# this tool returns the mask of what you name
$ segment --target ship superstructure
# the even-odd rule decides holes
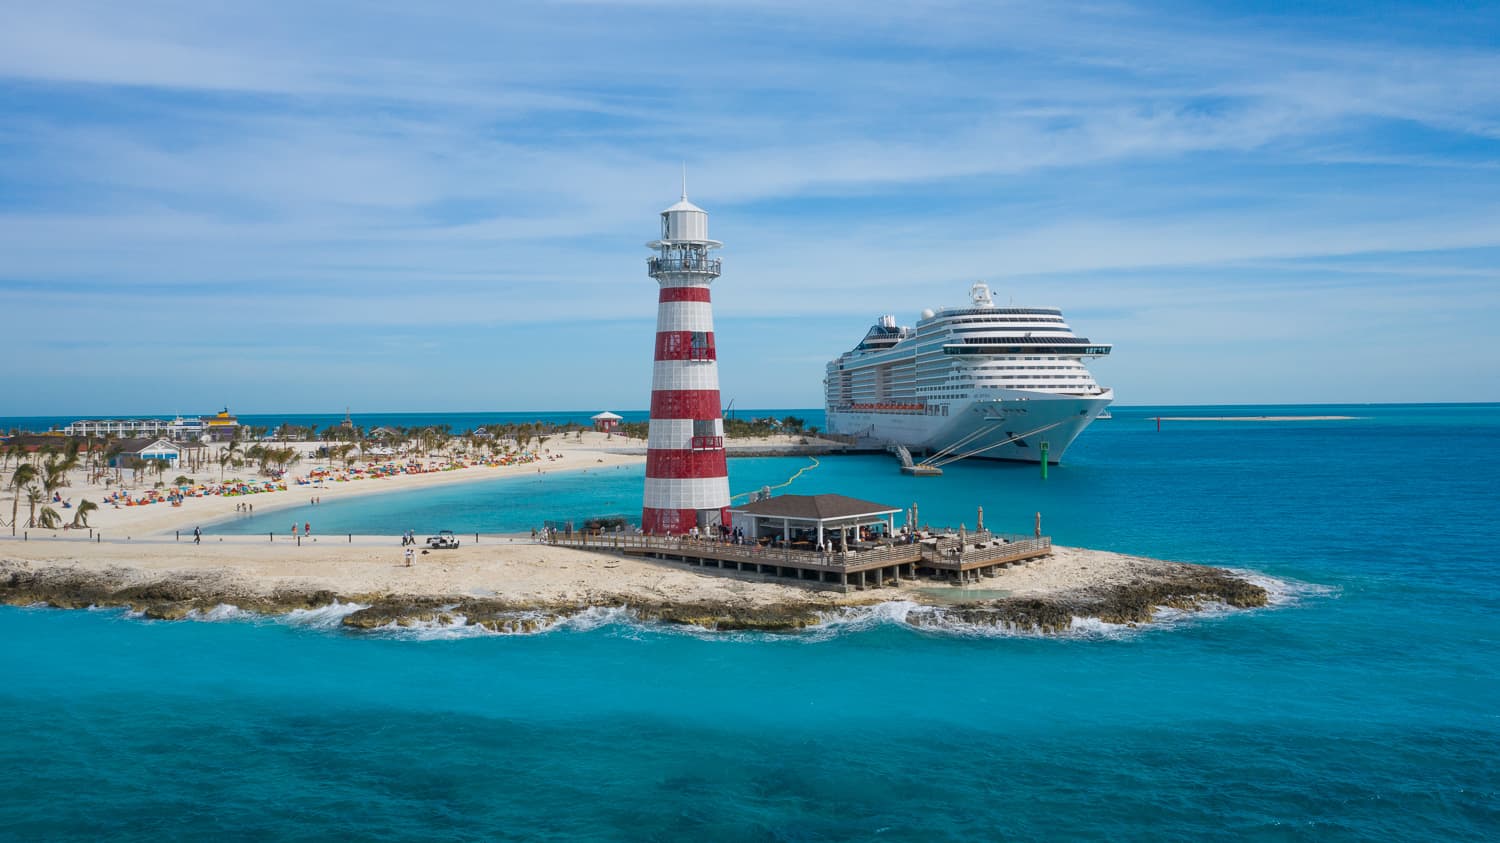
[[[856,347],[828,364],[825,382],[826,429],[947,459],[970,456],[1027,461],[1059,462],[1070,444],[1113,400],[1113,391],[1096,383],[1083,361],[1108,355],[1112,346],[1075,335],[1057,308],[996,306],[986,283],[972,285],[969,305],[924,311],[915,327],[898,326],[894,316],[881,316]]]

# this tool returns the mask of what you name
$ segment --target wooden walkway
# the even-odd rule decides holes
[[[738,545],[685,537],[636,535],[618,533],[590,534],[575,532],[570,535],[556,534],[545,540],[548,544],[584,550],[681,562],[697,566],[789,577],[803,583],[846,590],[875,586],[927,574],[964,583],[995,574],[1004,566],[1042,558],[1051,554],[1050,537],[1005,537],[982,533],[966,538],[961,547],[956,535],[941,536],[910,544],[889,545],[870,549],[828,553],[753,545]]]

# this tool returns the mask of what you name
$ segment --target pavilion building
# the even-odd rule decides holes
[[[732,522],[749,541],[771,540],[788,547],[855,549],[894,539],[896,535],[896,515],[904,513],[904,509],[836,494],[769,496],[747,504],[729,508]]]

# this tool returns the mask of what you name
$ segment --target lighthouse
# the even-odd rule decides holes
[[[661,238],[646,245],[656,253],[648,259],[648,273],[660,284],[654,359],[642,528],[648,534],[684,534],[695,528],[709,535],[719,524],[727,524],[730,501],[709,285],[720,275],[720,260],[710,255],[723,244],[707,239],[707,213],[687,200],[685,182],[680,201],[661,212]]]

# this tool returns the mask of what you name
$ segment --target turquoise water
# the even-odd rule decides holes
[[[1295,408],[1294,412],[1360,415],[1354,422],[1152,424],[1156,410],[1122,410],[1091,428],[1044,484],[1035,466],[958,465],[940,480],[901,478],[889,459],[827,459],[787,491],[839,490],[902,506],[917,500],[924,521],[972,522],[979,503],[991,528],[1025,530],[1039,508],[1057,541],[1251,569],[1273,579],[1276,608],[1173,619],[1147,632],[1088,626],[1064,638],[909,630],[898,606],[836,620],[814,633],[790,636],[692,634],[645,626],[606,612],[533,637],[465,636],[448,629],[359,637],[336,631],[337,611],[280,619],[148,622],[106,612],[0,609],[0,768],[12,772],[0,794],[0,839],[161,839],[211,834],[232,839],[462,839],[975,840],[1482,840],[1500,836],[1500,594],[1494,575],[1500,406]],[[327,532],[432,516],[454,529],[521,530],[545,510],[628,511],[639,503],[639,474],[621,470],[493,484],[489,507],[458,513],[449,489],[402,512],[395,497],[313,508]],[[780,482],[806,460],[733,460],[734,491]],[[1171,411],[1175,415],[1279,412],[1279,408]]]

